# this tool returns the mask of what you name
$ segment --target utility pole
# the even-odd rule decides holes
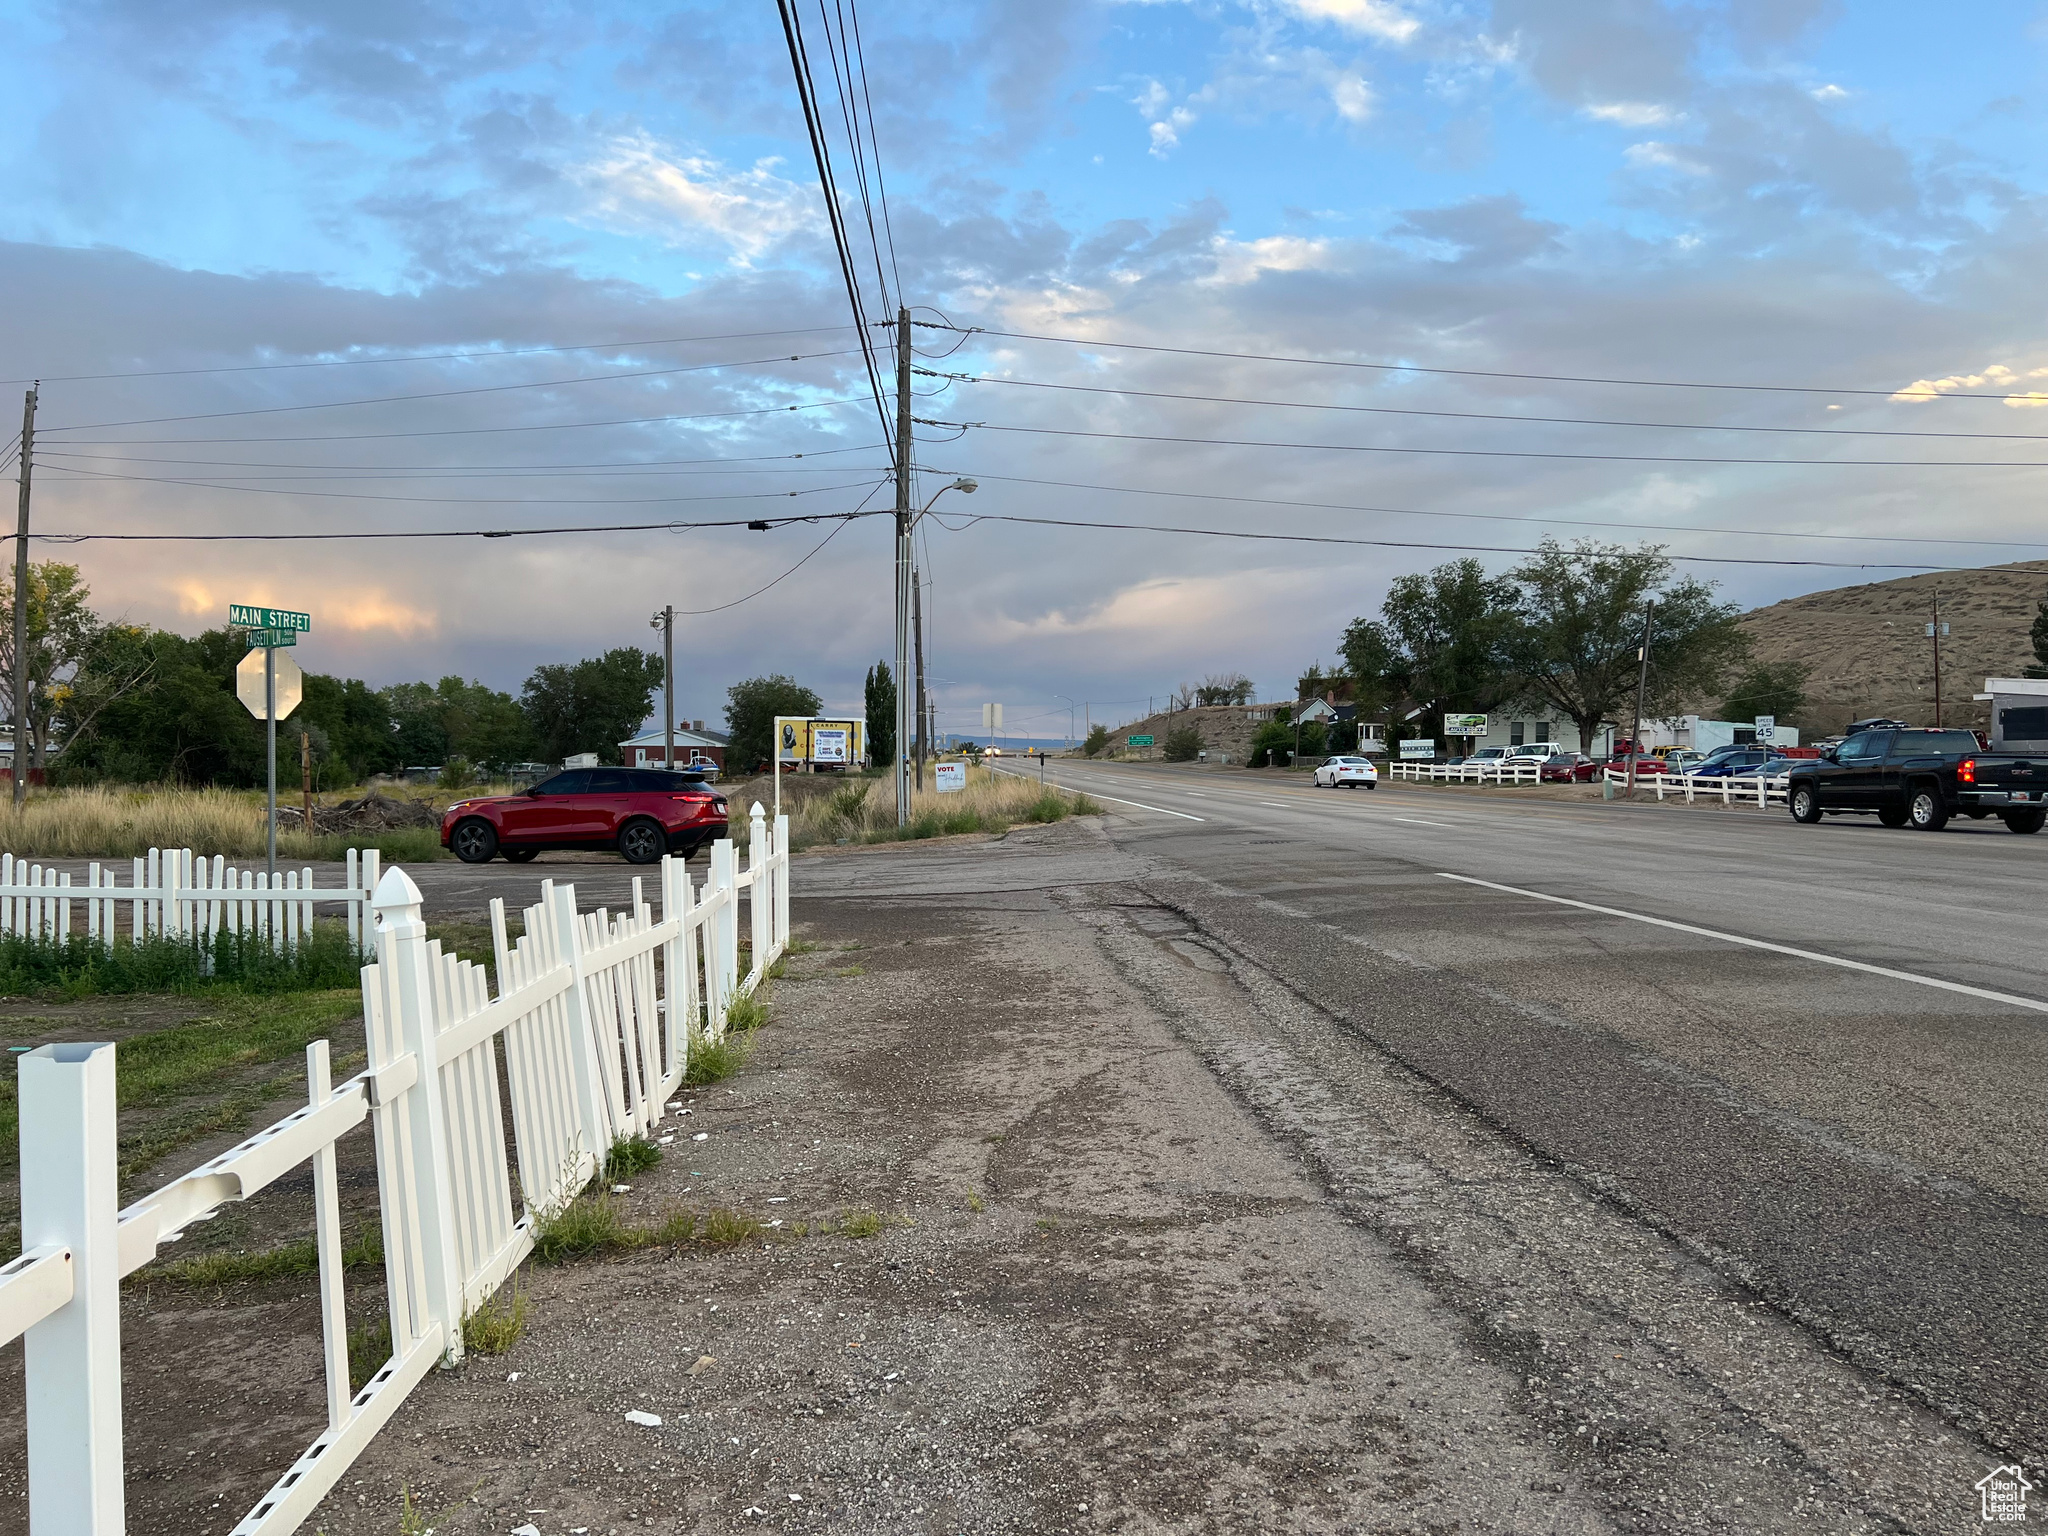
[[[912,361],[910,312],[902,306],[897,317],[897,375],[898,397],[896,461],[896,637],[895,652],[896,736],[895,769],[897,826],[904,826],[909,821],[911,790],[907,749],[910,713],[909,663],[911,579]]]
[[[314,831],[314,821],[312,811],[312,782],[309,732],[301,730],[300,747],[302,778],[302,828],[308,835]]]
[[[920,791],[923,787],[923,771],[928,749],[929,722],[924,649],[921,620],[921,574],[913,567],[911,572],[912,584],[912,624],[915,655],[915,683],[914,696],[916,720],[916,785]]]
[[[1638,763],[1642,754],[1642,722],[1645,705],[1648,664],[1654,603],[1646,603],[1642,640],[1639,652],[1639,680],[1627,781],[1627,795],[1632,798],[1636,785]]]
[[[674,611],[672,603],[665,606],[663,613],[664,655],[664,709],[665,767],[672,773],[675,767],[675,737],[673,686],[673,627]]]
[[[275,647],[266,645],[264,649],[267,750],[267,870],[271,886],[276,886],[276,793],[277,787],[276,754],[277,732]]]
[[[11,680],[13,703],[12,792],[16,809],[25,804],[28,766],[28,704],[29,670],[27,615],[28,592],[28,551],[35,414],[38,401],[39,380],[26,392],[20,450],[18,518],[13,623],[14,676]]]
[[[1934,724],[1938,730],[1943,724],[1943,713],[1941,679],[1941,640],[1944,627],[1940,619],[1938,586],[1933,590],[1932,621],[1928,626],[1928,633],[1933,645]]]

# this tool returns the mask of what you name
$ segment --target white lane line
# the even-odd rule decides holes
[[[1734,934],[1533,891],[1441,871],[1439,877],[1494,890],[1762,950],[2016,1006],[2048,1014],[2046,1002]]]
[[[1131,806],[1198,822],[1206,821],[1205,818],[1142,803],[1125,800],[1102,793],[1098,790],[1085,791],[1097,798],[1120,804]]]
[[[1455,830],[1455,825],[1420,819],[1395,816],[1389,819],[1409,824],[1423,825]]]

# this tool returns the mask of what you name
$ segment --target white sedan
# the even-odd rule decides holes
[[[1351,787],[1361,785],[1369,789],[1376,787],[1378,776],[1377,769],[1369,759],[1357,756],[1336,756],[1328,759],[1314,771],[1314,782],[1317,787]]]

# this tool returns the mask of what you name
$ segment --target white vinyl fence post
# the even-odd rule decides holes
[[[777,861],[774,878],[775,900],[775,946],[778,956],[787,946],[790,938],[789,903],[790,870],[789,849],[789,823],[787,813],[776,815],[774,826],[775,851]]]
[[[409,1139],[424,1281],[423,1311],[428,1322],[440,1323],[448,1361],[462,1359],[462,1301],[464,1280],[457,1248],[457,1228],[437,1050],[439,1030],[420,892],[399,867],[385,875],[376,890],[372,906],[381,922],[378,934],[379,964],[391,974],[400,1043],[417,1061],[417,1080],[403,1098]]]
[[[756,801],[750,814],[750,837],[748,853],[750,925],[752,950],[752,973],[757,979],[763,976],[772,958],[772,926],[774,902],[773,871],[773,852],[766,829],[764,807]]]
[[[581,921],[577,912],[574,886],[556,886],[547,891],[548,918],[554,929],[558,953],[571,969],[571,985],[563,997],[576,1076],[575,1091],[581,1125],[582,1153],[592,1159],[592,1166],[601,1170],[613,1139],[603,1073],[598,1057],[599,1043],[591,1016]],[[580,1189],[584,1174],[580,1167],[570,1187]]]
[[[48,1243],[71,1250],[73,1298],[25,1334],[29,1526],[41,1536],[121,1536],[124,1528],[115,1067],[114,1044],[70,1043],[42,1046],[20,1058],[18,1085],[23,1252]]]

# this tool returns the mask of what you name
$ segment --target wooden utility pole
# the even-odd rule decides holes
[[[1933,649],[1934,725],[1938,730],[1943,724],[1943,712],[1941,678],[1941,643],[1943,626],[1940,618],[1939,591],[1938,587],[1933,589],[1932,612],[1932,622],[1927,626]]]
[[[664,637],[664,706],[665,768],[672,772],[675,768],[675,732],[673,686],[674,677],[673,646],[673,627],[674,611],[672,603],[664,607],[662,625]]]
[[[28,767],[28,713],[30,678],[28,647],[28,554],[35,413],[38,401],[39,381],[26,392],[20,449],[18,518],[13,623],[14,677],[10,680],[13,699],[13,742],[11,758],[13,803],[18,809],[25,803]]]
[[[916,770],[915,783],[920,791],[923,787],[923,771],[928,751],[927,739],[930,732],[929,703],[926,687],[925,659],[921,621],[921,584],[918,571],[912,566],[912,625],[915,656]]]
[[[302,828],[308,835],[314,831],[312,808],[312,781],[309,733],[302,730],[300,743],[302,776]]]
[[[1632,797],[1636,786],[1638,765],[1642,754],[1642,726],[1646,697],[1647,676],[1654,604],[1646,604],[1643,632],[1639,655],[1639,680],[1626,789],[1628,796]]]
[[[898,396],[896,462],[896,532],[895,759],[897,826],[905,826],[909,822],[911,801],[908,751],[911,692],[909,686],[911,535],[912,524],[911,481],[913,447],[911,318],[907,307],[900,308],[897,320],[897,374]]]

